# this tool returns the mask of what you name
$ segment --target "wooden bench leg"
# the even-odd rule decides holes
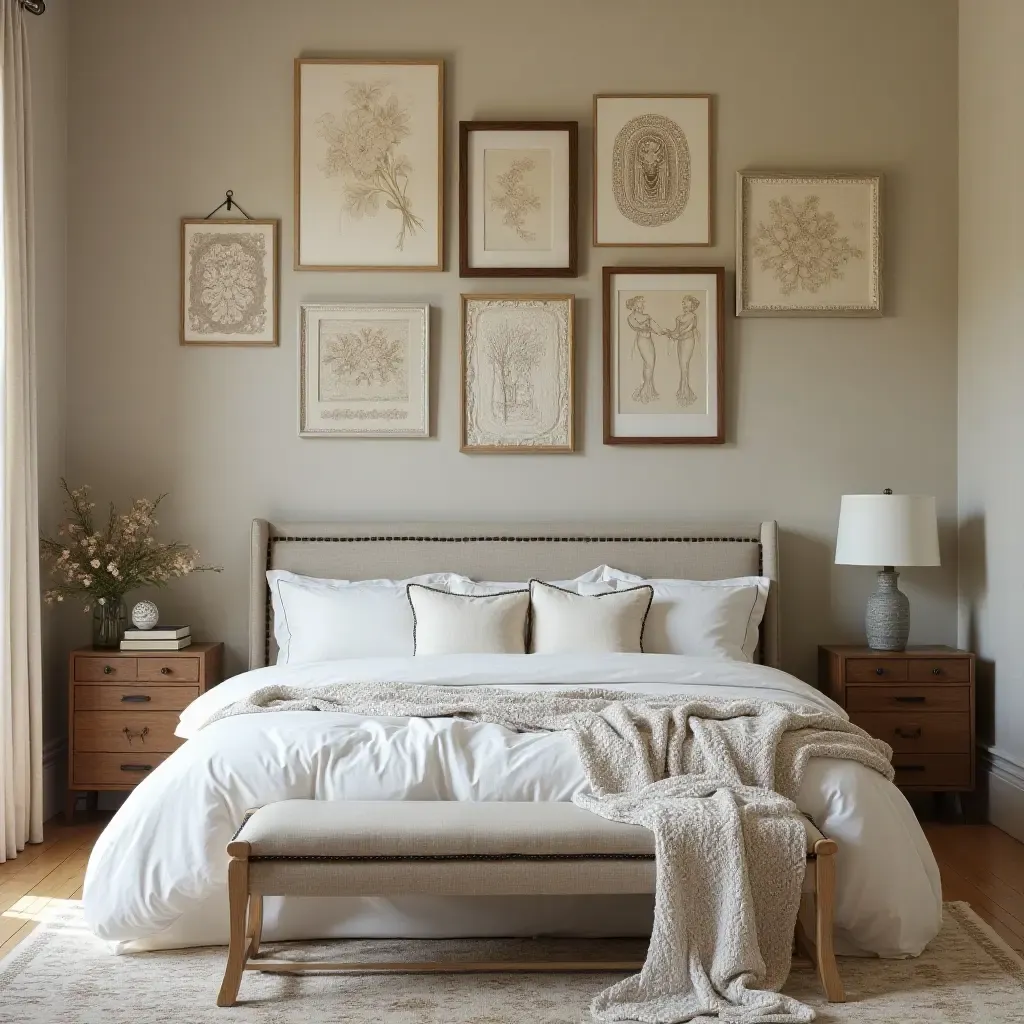
[[[814,958],[817,971],[828,1002],[845,1002],[845,994],[835,958],[833,940],[835,884],[835,857],[838,850],[837,844],[831,840],[826,839],[817,841],[814,848],[816,861]]]
[[[230,927],[228,957],[224,977],[216,1001],[218,1006],[225,1007],[235,1005],[250,947],[250,937],[247,927],[247,912],[249,905],[248,880],[249,855],[250,847],[248,842],[235,841],[227,845],[227,851],[230,857],[228,868],[229,920]],[[253,916],[253,920],[262,917],[262,906]]]
[[[247,958],[257,957],[261,941],[263,914],[263,897],[257,894],[249,895],[247,938]]]

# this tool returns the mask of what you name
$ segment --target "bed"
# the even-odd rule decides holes
[[[226,846],[247,808],[282,799],[570,800],[585,784],[577,757],[564,734],[512,734],[498,726],[447,719],[379,719],[307,711],[225,718],[202,728],[211,715],[261,686],[278,683],[299,687],[375,680],[554,691],[587,685],[633,693],[760,697],[842,711],[815,688],[780,670],[779,621],[780,583],[777,525],[771,521],[751,526],[636,524],[572,524],[272,523],[257,519],[252,525],[249,670],[217,686],[183,711],[177,734],[189,740],[131,794],[96,844],[87,869],[84,896],[86,920],[95,933],[125,951],[223,943],[227,941]],[[328,579],[400,579],[440,570],[493,580],[562,579],[603,563],[642,576],[706,580],[759,575],[771,580],[753,663],[659,654],[545,655],[441,655],[429,658],[378,657],[278,666],[266,571],[277,568]],[[942,918],[937,864],[904,796],[881,776],[853,762],[817,759],[808,770],[798,804],[841,847],[835,923],[838,953],[915,956],[937,932]],[[350,936],[643,935],[650,927],[652,903],[648,896],[529,898],[268,899],[263,932],[268,940]]]

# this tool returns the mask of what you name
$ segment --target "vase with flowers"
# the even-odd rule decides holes
[[[56,539],[41,539],[41,556],[57,583],[43,595],[46,603],[62,603],[66,598],[83,597],[85,611],[93,613],[93,643],[95,647],[118,648],[127,624],[126,593],[143,586],[165,587],[171,580],[201,571],[221,571],[221,567],[198,564],[198,552],[179,542],[158,542],[153,535],[157,522],[155,514],[165,494],[154,499],[136,498],[126,513],[120,513],[111,502],[105,522],[97,523],[94,515],[95,503],[90,500],[88,485],[72,490],[62,478],[67,519],[59,526]]]

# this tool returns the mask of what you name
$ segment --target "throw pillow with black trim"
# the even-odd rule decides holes
[[[653,587],[646,585],[588,596],[565,590],[537,580],[530,580],[530,606],[532,629],[530,651],[537,654],[642,653],[644,624],[654,596]]]
[[[423,585],[411,584],[406,588],[413,615],[413,647],[415,656],[472,653],[526,653],[527,620],[530,607],[530,591],[525,590],[483,595],[454,594]]]

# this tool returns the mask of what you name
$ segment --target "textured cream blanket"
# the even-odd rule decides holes
[[[814,1019],[811,1008],[778,992],[789,973],[792,941],[806,861],[805,832],[794,800],[810,757],[854,759],[892,779],[891,748],[836,715],[769,701],[661,698],[590,689],[553,693],[516,693],[496,689],[371,683],[313,688],[267,686],[221,711],[209,721],[240,714],[301,710],[318,710],[387,717],[451,717],[498,724],[518,732],[566,731],[572,735],[593,791],[575,802],[604,818],[648,827],[654,833],[657,871],[654,922],[647,959],[640,973],[611,986],[596,997],[591,1010],[599,1021],[633,1020],[653,1024],[714,1020],[736,1022],[802,1022]]]

